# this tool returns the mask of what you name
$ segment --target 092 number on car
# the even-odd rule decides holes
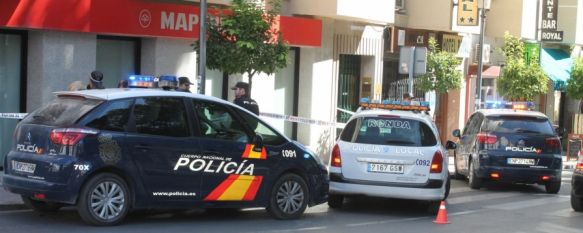
[[[430,160],[426,160],[418,159],[415,161],[415,165],[422,166],[429,166],[431,165],[431,161]]]

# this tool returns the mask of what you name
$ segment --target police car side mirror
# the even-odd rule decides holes
[[[452,134],[454,137],[458,137],[459,138],[461,134],[459,129],[455,129],[452,133]]]
[[[263,139],[261,135],[258,134],[253,137],[253,141],[252,142],[254,146],[253,151],[257,152],[261,152],[263,147]]]
[[[451,141],[448,140],[446,143],[446,149],[449,149],[447,150],[451,149],[453,150],[457,148],[457,144],[455,142]]]

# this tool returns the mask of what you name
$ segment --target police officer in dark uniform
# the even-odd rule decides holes
[[[90,79],[90,81],[86,88],[87,89],[104,89],[103,82],[103,76],[102,72],[96,70],[96,71],[91,72]]]
[[[244,82],[237,82],[235,86],[231,88],[231,89],[235,91],[235,97],[234,103],[256,114],[257,115],[259,115],[259,109],[258,105],[256,101],[250,98],[249,88],[249,84]]]

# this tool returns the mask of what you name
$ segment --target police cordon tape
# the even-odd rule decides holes
[[[332,127],[340,128],[344,128],[345,124],[344,123],[332,122],[324,121],[301,117],[297,116],[285,115],[273,113],[260,113],[260,116],[276,119],[282,119],[286,121],[299,123],[311,125],[325,126]]]
[[[27,114],[28,113],[0,113],[0,119],[23,119]]]
[[[276,119],[281,119],[286,121],[312,125],[324,126],[340,128],[344,128],[345,124],[336,122],[331,122],[306,118],[297,116],[285,115],[273,113],[260,113],[260,116]],[[0,113],[0,119],[23,119],[28,113]]]

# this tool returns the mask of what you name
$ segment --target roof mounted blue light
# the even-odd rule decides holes
[[[514,102],[500,101],[485,101],[484,104],[484,108],[487,109],[504,109],[525,110],[531,110],[535,108],[535,104],[534,102],[518,101]]]
[[[129,87],[142,88],[151,88],[155,86],[155,78],[154,76],[142,75],[130,75],[128,78],[128,85]]]

